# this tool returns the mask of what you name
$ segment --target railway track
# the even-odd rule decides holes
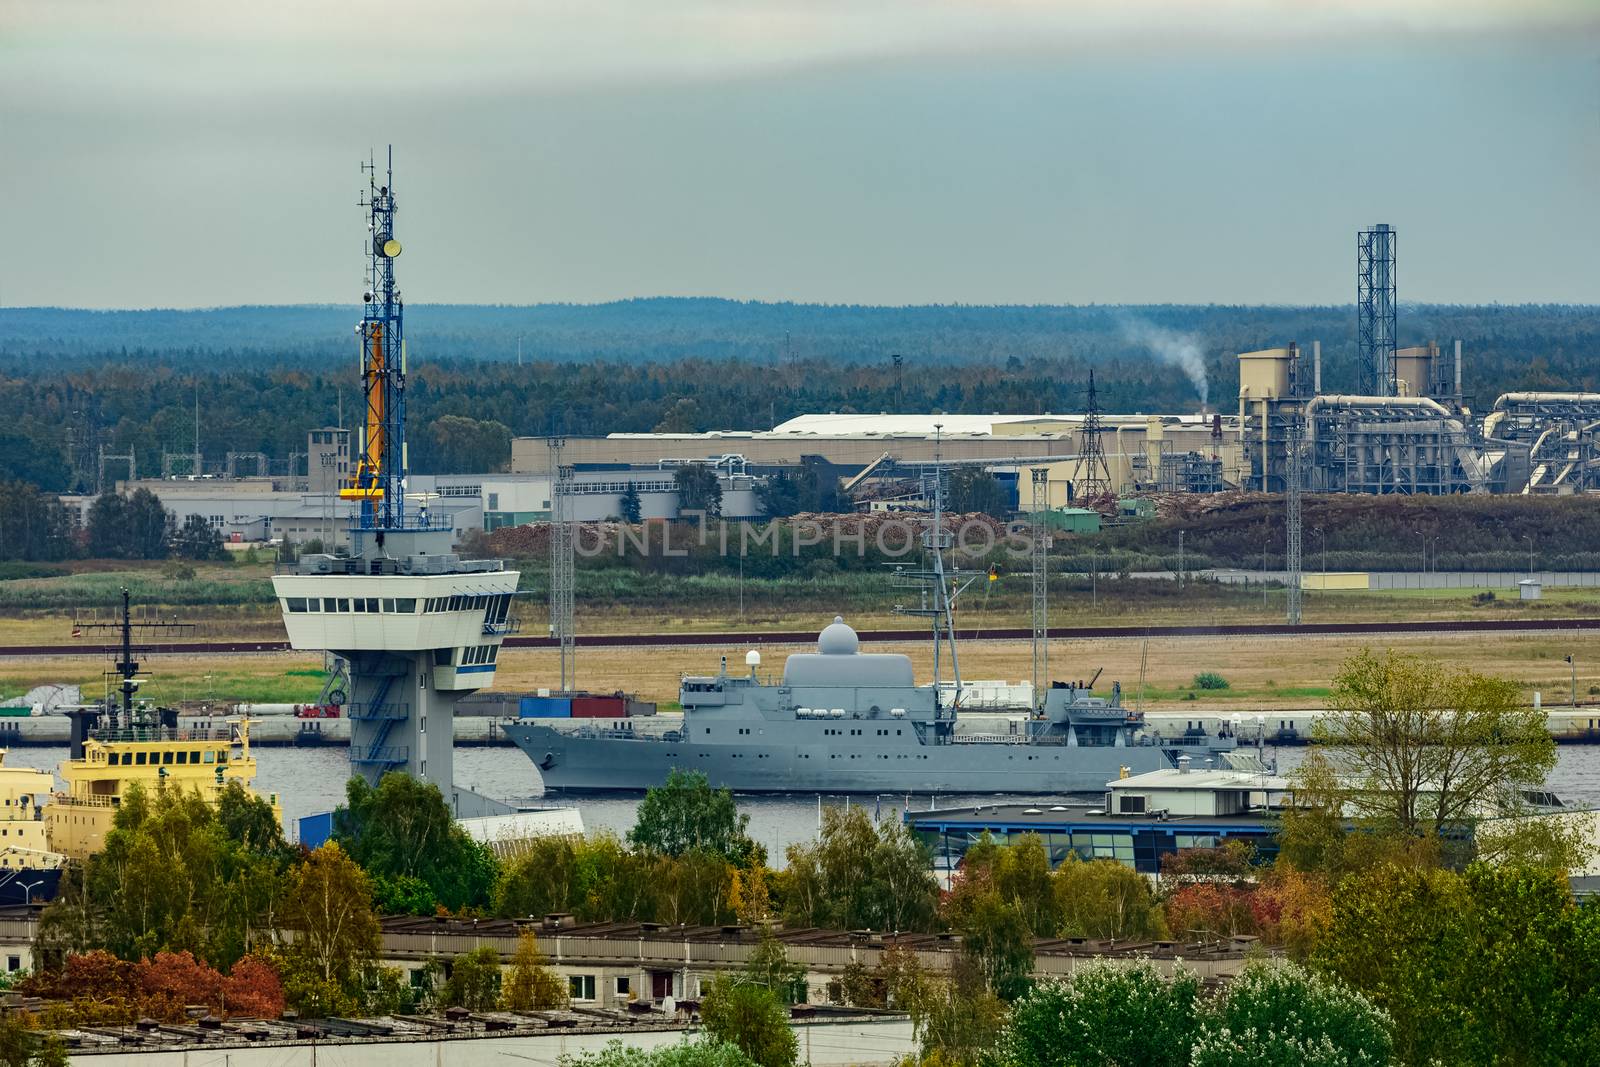
[[[1574,632],[1600,632],[1600,618],[1562,618],[1558,619],[1467,620],[1282,624],[1256,624],[1054,627],[1050,631],[1051,640],[1304,636],[1356,636],[1369,635]],[[648,634],[579,634],[576,644],[588,648],[668,646],[808,644],[816,640],[816,630],[797,631],[687,632]],[[151,651],[169,654],[222,655],[289,651],[287,641],[191,641],[142,645]],[[102,650],[95,644],[81,642],[61,644],[0,646],[0,657],[98,655]],[[1033,631],[1024,627],[957,628],[962,640],[1029,640]],[[896,642],[925,640],[927,628],[858,631],[861,642]],[[552,648],[556,642],[549,637],[510,636],[503,643],[510,648]]]

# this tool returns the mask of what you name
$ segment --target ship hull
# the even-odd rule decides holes
[[[641,791],[662,783],[673,769],[704,772],[712,785],[744,793],[816,792],[973,794],[978,793],[1036,794],[1099,793],[1126,768],[1133,775],[1174,765],[1164,749],[1153,745],[1082,747],[1048,744],[968,743],[907,746],[893,750],[844,750],[821,745],[709,745],[615,736],[580,736],[536,724],[507,724],[504,732],[535,763],[546,789],[567,792]]]
[[[26,868],[4,867],[0,869],[0,905],[15,905],[33,902],[46,902],[53,900],[58,890],[62,872],[62,868]]]

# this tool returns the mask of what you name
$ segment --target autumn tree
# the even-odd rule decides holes
[[[517,945],[511,964],[501,984],[502,1008],[511,1011],[527,1011],[546,1010],[563,1007],[568,1003],[568,992],[558,976],[546,966],[545,959],[538,946],[536,936],[531,929],[524,928],[519,931]]]
[[[372,893],[370,877],[332,840],[311,853],[290,872],[285,925],[296,933],[285,955],[288,966],[285,985],[291,1001],[314,1013],[326,1013],[350,1002],[356,991],[356,977],[361,967],[375,959],[379,945],[380,928],[371,906]]]
[[[1149,940],[1167,936],[1167,926],[1147,879],[1130,868],[1113,860],[1099,859],[1083,861],[1073,852],[1053,873],[1050,890],[1054,903],[1057,927],[1044,936],[1064,935],[1116,940]]]

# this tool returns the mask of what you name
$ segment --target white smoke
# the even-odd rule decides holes
[[[1199,342],[1192,335],[1180,334],[1139,320],[1127,320],[1121,323],[1121,332],[1126,341],[1143,346],[1161,362],[1180,368],[1195,387],[1202,406],[1208,404],[1208,378],[1203,354]]]

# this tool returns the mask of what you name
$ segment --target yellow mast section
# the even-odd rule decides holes
[[[384,403],[385,363],[382,322],[367,323],[367,334],[371,346],[363,346],[364,358],[363,377],[365,382],[367,417],[362,451],[349,487],[341,488],[339,495],[345,499],[381,499],[385,493],[379,483],[384,447]]]

